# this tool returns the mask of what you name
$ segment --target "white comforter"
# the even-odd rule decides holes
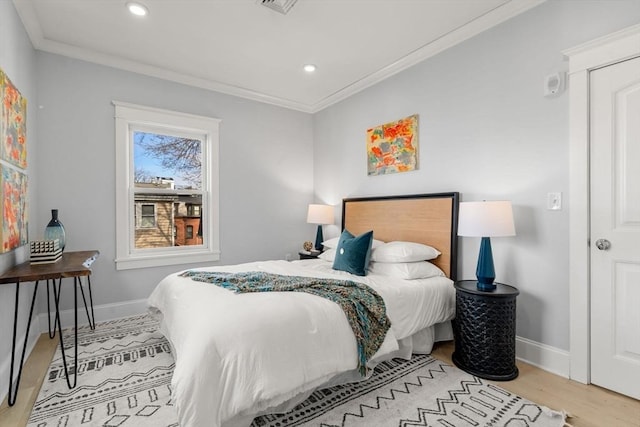
[[[151,310],[162,314],[161,330],[172,344],[176,361],[172,384],[172,399],[175,403],[181,427],[209,427],[249,425],[255,414],[312,390],[341,373],[355,370],[357,366],[357,351],[355,339],[345,315],[337,304],[319,297],[299,292],[275,292],[236,294],[212,284],[197,282],[176,273],[168,276],[161,281],[148,300]],[[409,281],[374,275],[359,277],[330,269],[332,264],[321,260],[294,262],[272,261],[208,268],[203,270],[234,272],[245,271],[264,271],[279,274],[348,279],[366,283],[383,297],[392,325],[382,346],[372,360],[381,359],[398,349],[398,341],[434,324],[452,319],[455,312],[455,294],[450,280],[444,277]]]

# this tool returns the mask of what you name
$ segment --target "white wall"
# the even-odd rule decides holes
[[[212,117],[221,119],[220,134],[220,240],[222,265],[264,259],[284,259],[286,253],[296,254],[301,242],[313,236],[313,226],[305,223],[307,204],[313,201],[312,146],[312,119],[310,115],[76,60],[38,52],[38,77],[39,103],[38,131],[41,136],[39,174],[42,178],[36,196],[39,200],[41,228],[47,224],[50,208],[57,208],[67,233],[67,250],[99,249],[101,254],[93,269],[94,305],[104,305],[146,298],[161,278],[168,274],[197,264],[125,271],[115,271],[115,183],[114,108],[110,101],[115,100]],[[72,307],[68,298],[63,307]]]
[[[441,191],[460,191],[464,200],[509,198],[514,204],[518,236],[493,240],[498,280],[518,286],[522,292],[518,305],[518,335],[561,349],[568,349],[568,130],[568,102],[566,94],[550,99],[541,97],[543,76],[567,68],[560,50],[633,24],[640,20],[640,0],[606,0],[584,1],[553,0],[313,116],[49,54],[34,52],[11,2],[0,0],[0,65],[28,100],[29,239],[40,239],[52,208],[58,208],[68,234],[68,250],[97,249],[102,253],[94,268],[94,304],[104,306],[145,299],[160,278],[182,266],[116,272],[113,260],[115,255],[113,99],[221,118],[221,265],[295,255],[303,240],[314,240],[315,226],[305,224],[306,205],[313,200],[336,205],[345,196],[405,194]],[[391,176],[367,177],[364,138],[366,128],[415,113],[420,115],[420,170]],[[479,242],[461,238],[459,277],[473,277]],[[0,397],[7,393],[11,328],[0,328]],[[0,285],[0,325],[12,325],[14,285]],[[563,191],[565,209],[555,213],[545,209],[546,192]],[[27,258],[24,248],[0,257],[0,271]],[[32,284],[20,291],[20,327],[25,324]],[[325,227],[325,235],[336,235],[338,225]],[[39,311],[47,311],[41,298]],[[66,297],[62,307],[71,307]]]
[[[28,213],[30,217],[32,211],[38,209],[37,200],[33,196],[37,190],[38,182],[37,168],[33,165],[37,164],[37,148],[38,144],[36,130],[37,111],[36,74],[36,55],[12,3],[8,1],[0,1],[0,67],[7,75],[15,86],[27,100],[27,133]],[[0,285],[0,347],[0,402],[8,391],[15,294],[15,284]],[[19,302],[18,337],[17,349],[21,350],[28,316],[29,304],[33,294],[33,283],[20,286]],[[14,251],[0,255],[0,271],[4,271],[15,264],[24,261],[27,255],[27,245]],[[30,335],[28,348],[34,344],[39,332],[39,327],[36,319]],[[33,221],[29,221],[29,236],[33,235]],[[21,352],[16,351],[18,359]]]
[[[525,13],[313,116],[315,189],[318,198],[337,200],[346,196],[405,194],[460,190],[463,201],[502,199],[513,200],[517,237],[492,239],[497,281],[518,286],[517,335],[564,351],[569,349],[568,226],[569,173],[568,98],[566,92],[555,98],[543,98],[543,78],[550,73],[568,70],[561,50],[639,22],[640,1],[579,1],[551,0]],[[419,113],[420,163],[418,171],[393,175],[367,177],[364,133],[369,127],[404,117]],[[480,239],[460,238],[459,278],[474,278]],[[564,198],[562,211],[546,210],[547,192],[562,192]]]
[[[93,304],[104,308],[95,315],[99,318],[123,313],[121,305],[133,302],[133,309],[139,309],[159,280],[170,272],[199,265],[193,264],[138,270],[115,271],[115,169],[114,108],[110,101],[117,100],[218,118],[222,120],[220,130],[220,223],[221,265],[266,259],[284,259],[286,253],[296,257],[303,240],[312,240],[316,228],[306,223],[307,204],[313,202],[312,119],[311,115],[117,70],[55,55],[34,51],[11,2],[0,0],[0,65],[28,100],[29,212],[29,240],[39,240],[50,217],[50,209],[58,208],[67,232],[67,250],[98,249],[102,254],[93,267]],[[14,285],[0,286],[0,324],[8,326],[0,329],[0,400],[7,393],[13,317]],[[18,343],[21,347],[33,285],[27,284],[20,293]],[[0,272],[29,258],[25,247],[0,257]],[[62,309],[72,308],[71,281],[62,295]],[[41,286],[36,313],[47,313],[45,288]],[[30,342],[31,346],[41,330],[35,315]],[[37,142],[36,134],[43,136]]]

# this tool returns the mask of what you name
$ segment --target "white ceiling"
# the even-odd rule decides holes
[[[141,18],[131,15],[125,7],[126,0],[13,0],[19,15],[35,48],[41,50],[282,106],[306,112],[316,112],[437,53],[539,4],[545,0],[299,0],[286,16],[263,6],[260,0],[139,0],[149,8],[149,15]],[[301,68],[308,63],[316,64],[318,70],[314,74],[305,73]]]

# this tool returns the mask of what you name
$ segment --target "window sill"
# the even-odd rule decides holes
[[[147,255],[143,256],[131,256],[124,258],[119,258],[115,260],[116,266],[116,270],[123,270],[164,266],[173,265],[219,261],[220,255],[220,251],[190,251],[179,254],[155,254],[151,256]]]

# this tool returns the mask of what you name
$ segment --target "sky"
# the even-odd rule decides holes
[[[161,159],[156,158],[153,156],[146,153],[146,151],[140,143],[144,138],[147,142],[152,140],[154,134],[136,131],[134,133],[134,166],[136,169],[142,169],[151,177],[156,177],[173,178],[176,186],[178,187],[190,185],[185,181],[174,171],[163,168],[161,164]]]

